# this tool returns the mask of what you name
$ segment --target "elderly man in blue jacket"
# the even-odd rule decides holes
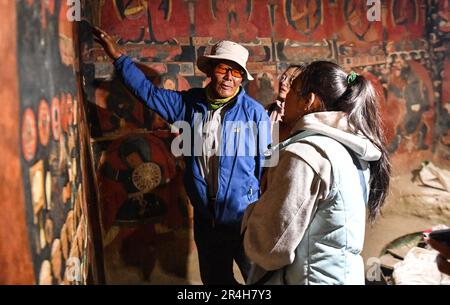
[[[116,70],[128,88],[150,108],[170,123],[184,126],[182,135],[189,144],[188,152],[184,151],[186,162],[185,186],[194,208],[194,236],[198,251],[201,277],[204,284],[237,284],[233,272],[233,259],[237,263],[245,280],[250,265],[244,253],[240,233],[240,226],[243,214],[248,205],[259,199],[259,184],[263,163],[263,153],[270,142],[270,125],[268,116],[262,106],[245,93],[242,83],[253,78],[246,68],[249,52],[242,45],[229,41],[221,41],[213,47],[210,55],[198,57],[197,66],[212,80],[206,88],[197,88],[181,92],[162,89],[154,86],[135,65],[130,58],[122,54],[111,37],[101,29],[93,28],[96,39],[104,48],[107,54],[113,59]]]

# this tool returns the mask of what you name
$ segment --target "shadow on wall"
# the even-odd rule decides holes
[[[88,62],[83,67],[86,72],[88,99],[87,105],[89,116],[92,142],[98,185],[105,257],[106,275],[109,284],[120,283],[137,283],[168,284],[163,277],[152,277],[157,263],[159,271],[182,280],[188,278],[189,256],[195,248],[192,238],[192,210],[183,186],[184,162],[182,158],[175,158],[170,151],[171,141],[179,134],[171,132],[171,126],[155,113],[142,105],[124,86],[117,78],[107,79],[97,79],[90,73],[91,67]],[[138,65],[157,86],[162,81],[167,84],[171,79],[144,65]],[[124,277],[115,277],[116,273],[123,273]]]

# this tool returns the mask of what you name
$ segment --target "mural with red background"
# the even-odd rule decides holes
[[[370,21],[367,16],[369,6],[365,0],[187,0],[183,1],[169,0],[148,1],[144,0],[107,0],[84,4],[90,18],[90,22],[101,27],[113,36],[129,55],[134,58],[155,84],[168,89],[181,90],[205,86],[209,80],[196,66],[196,60],[221,39],[235,40],[250,50],[249,69],[256,79],[245,86],[249,94],[266,106],[273,101],[278,90],[278,77],[290,64],[307,63],[316,60],[329,60],[342,65],[347,72],[353,70],[368,77],[377,89],[384,124],[391,153],[405,160],[406,166],[419,166],[410,162],[433,157],[449,162],[448,77],[449,62],[446,58],[449,34],[449,3],[443,0],[397,0],[375,1],[380,13],[380,20]],[[126,165],[108,154],[118,155],[116,145],[124,142],[123,136],[137,131],[145,133],[144,138],[158,130],[169,130],[170,126],[164,125],[157,115],[144,108],[118,84],[110,61],[98,45],[86,41],[83,61],[89,76],[94,83],[90,97],[93,138],[99,142],[112,141],[111,146],[98,144],[98,161],[110,160],[118,168]],[[126,190],[116,198],[126,198]],[[172,133],[166,140],[177,135]],[[149,146],[157,145],[153,140]],[[182,208],[177,213],[185,213]],[[118,206],[112,215],[116,215]]]

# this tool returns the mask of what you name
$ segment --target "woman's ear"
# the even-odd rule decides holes
[[[313,106],[316,99],[316,95],[313,93],[309,93],[306,98],[305,101],[305,110],[306,112],[310,112],[310,111]]]
[[[322,108],[321,107],[322,103],[320,99],[316,94],[311,92],[311,93],[308,94],[305,104],[305,110],[308,112],[315,112]]]

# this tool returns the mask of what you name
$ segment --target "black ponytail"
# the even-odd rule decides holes
[[[321,61],[310,63],[300,76],[302,84],[301,95],[305,96],[310,93],[316,94],[319,98],[322,104],[322,111],[342,111],[346,113],[348,118],[349,127],[353,128],[355,133],[361,133],[373,142],[381,152],[381,158],[376,161],[369,162],[371,174],[370,177],[370,190],[368,206],[369,212],[369,219],[372,223],[380,213],[382,205],[384,204],[389,188],[391,167],[384,134],[381,124],[381,120],[378,108],[377,95],[371,82],[364,77],[356,74],[349,75],[339,66],[331,62]]]

